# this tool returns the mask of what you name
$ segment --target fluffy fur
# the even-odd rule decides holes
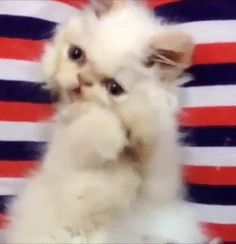
[[[178,145],[176,114],[178,110],[178,84],[184,81],[180,76],[185,68],[189,65],[193,48],[191,38],[172,27],[164,25],[146,8],[137,1],[101,0],[94,0],[91,4],[80,16],[74,17],[68,23],[57,30],[54,40],[47,46],[43,60],[44,73],[50,89],[59,95],[58,118],[53,136],[43,163],[38,172],[31,177],[29,184],[12,207],[8,241],[28,243],[45,242],[63,243],[74,241],[78,243],[118,242],[133,243],[154,242],[199,243],[205,240],[192,212],[183,200],[183,190]],[[111,94],[104,83],[107,78],[113,78],[125,91],[118,95]],[[84,57],[79,62],[69,59],[68,52],[72,45],[83,49]]]
[[[68,243],[72,242],[74,236],[81,238],[80,243],[91,242],[90,238],[99,235],[103,228],[110,224],[111,219],[128,208],[131,201],[135,196],[136,190],[139,184],[139,178],[130,165],[125,160],[117,162],[117,158],[123,148],[127,144],[125,135],[119,120],[109,111],[101,108],[95,105],[86,104],[86,113],[82,112],[82,114],[72,121],[68,120],[58,122],[47,154],[42,166],[30,180],[26,188],[15,203],[12,211],[12,223],[10,230],[8,239],[9,243]],[[80,112],[82,108],[77,109]]]

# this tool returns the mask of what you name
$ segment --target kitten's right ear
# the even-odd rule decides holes
[[[191,63],[191,59],[193,52],[194,48],[194,44],[192,38],[188,35],[178,30],[170,28],[166,28],[164,31],[152,37],[149,44],[149,52],[144,63],[145,63],[146,67],[151,67],[155,66],[159,71],[163,80],[167,80],[171,81],[177,78],[181,74],[183,73],[185,69],[189,67]]]
[[[126,0],[90,0],[91,6],[97,16],[99,17],[108,13],[112,10],[118,8],[119,8],[124,5],[124,4]]]

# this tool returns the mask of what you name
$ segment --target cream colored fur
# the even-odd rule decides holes
[[[113,113],[108,110],[99,107],[95,105],[86,104],[86,113],[83,112],[71,121],[66,118],[61,118],[55,127],[55,131],[47,153],[42,166],[29,181],[25,189],[13,206],[10,230],[8,238],[9,243],[70,243],[75,235],[82,238],[81,243],[87,241],[108,225],[110,225],[110,220],[130,207],[130,202],[134,199],[140,179],[131,166],[124,161],[118,161],[118,156],[127,142],[124,132],[119,121]],[[79,114],[82,109],[75,106]]]
[[[205,239],[191,210],[183,200],[184,193],[179,153],[176,114],[178,110],[178,84],[184,81],[180,76],[185,68],[189,65],[193,48],[191,38],[172,27],[164,25],[148,10],[137,1],[101,0],[94,0],[92,4],[78,16],[72,18],[65,26],[59,27],[52,42],[47,46],[43,59],[44,74],[49,88],[60,94],[54,133],[41,167],[31,178],[28,184],[11,209],[11,224],[9,228],[8,242],[37,243],[35,242],[67,243],[102,243],[106,242],[141,243],[173,242],[178,243],[201,243]],[[119,96],[110,95],[101,81],[106,77],[114,78],[127,92]],[[83,49],[86,55],[86,62],[81,65],[68,59],[68,50],[71,44]],[[73,89],[81,86],[81,94],[74,94]],[[89,81],[91,86],[83,85],[84,80]]]

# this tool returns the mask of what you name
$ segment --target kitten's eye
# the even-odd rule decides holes
[[[69,49],[68,51],[68,55],[71,60],[82,63],[85,61],[85,55],[84,51],[80,48],[76,46],[72,45]]]
[[[106,88],[109,93],[115,96],[119,96],[125,93],[125,91],[114,79],[110,78],[106,78],[103,80],[103,84],[104,84]]]

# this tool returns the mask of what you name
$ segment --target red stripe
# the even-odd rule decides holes
[[[207,107],[187,108],[183,108],[182,112],[179,116],[180,124],[183,126],[235,126],[236,124],[236,106],[222,107],[224,106],[220,107]]]
[[[68,5],[69,5],[76,8],[81,8],[88,3],[89,0],[54,0]]]
[[[217,43],[213,44],[205,44],[197,45],[193,57],[193,64],[197,65],[198,64],[203,64],[222,63],[227,63],[236,62],[236,43]]]
[[[36,41],[19,39],[7,38],[0,38],[0,58],[16,59],[34,61],[39,60],[43,52],[43,47],[46,41]],[[236,62],[236,43],[217,43],[213,44],[205,44],[197,45],[193,57],[193,64],[197,65],[198,64],[202,64],[225,63],[229,63]]]
[[[185,181],[188,183],[196,184],[213,185],[236,185],[236,167],[222,167],[202,166],[193,166],[185,165],[184,167],[185,177]]]
[[[182,112],[179,116],[180,124],[183,126],[236,126],[236,106],[231,107],[211,107],[189,108],[184,108]],[[53,115],[54,109],[52,105],[44,104],[36,104],[26,103],[18,102],[20,103],[12,102],[0,102],[0,120],[9,121],[28,121],[33,122],[43,120],[47,120]]]
[[[38,104],[24,103],[18,102],[20,103],[12,102],[0,102],[0,120],[7,121],[24,121],[33,122],[47,120],[53,115],[54,110],[52,106],[47,104]]]
[[[7,215],[1,214],[0,215],[0,227],[1,229],[6,227],[7,221],[8,223],[6,216]]]
[[[72,6],[78,8],[80,8],[87,4],[88,4],[89,0],[54,0],[56,1],[64,3]],[[158,7],[158,6],[166,4],[176,2],[180,0],[146,0],[148,6],[152,8]]]
[[[16,59],[20,59],[34,61],[38,60],[39,58],[42,54],[43,50],[43,46],[45,42],[41,41],[36,41],[19,39],[5,38],[0,38],[0,58]]]
[[[162,5],[172,3],[180,1],[178,0],[146,0],[147,4],[150,8],[153,8],[158,7]]]
[[[185,177],[185,181],[189,183],[197,184],[214,185],[236,185],[236,167],[223,167],[201,166],[191,166],[187,165],[184,167]],[[29,171],[34,170],[37,166],[39,162],[33,161],[18,161],[14,162],[4,161],[0,161],[0,177],[23,177],[29,173]]]
[[[36,161],[0,161],[0,177],[5,177],[16,178],[23,177],[29,174],[32,170],[36,169],[36,167],[40,164]]]
[[[225,224],[207,223],[203,223],[203,227],[210,233],[213,238],[217,238],[216,237],[223,239],[225,241],[231,241],[232,243],[236,243],[236,224]],[[233,212],[232,214],[234,214]]]

